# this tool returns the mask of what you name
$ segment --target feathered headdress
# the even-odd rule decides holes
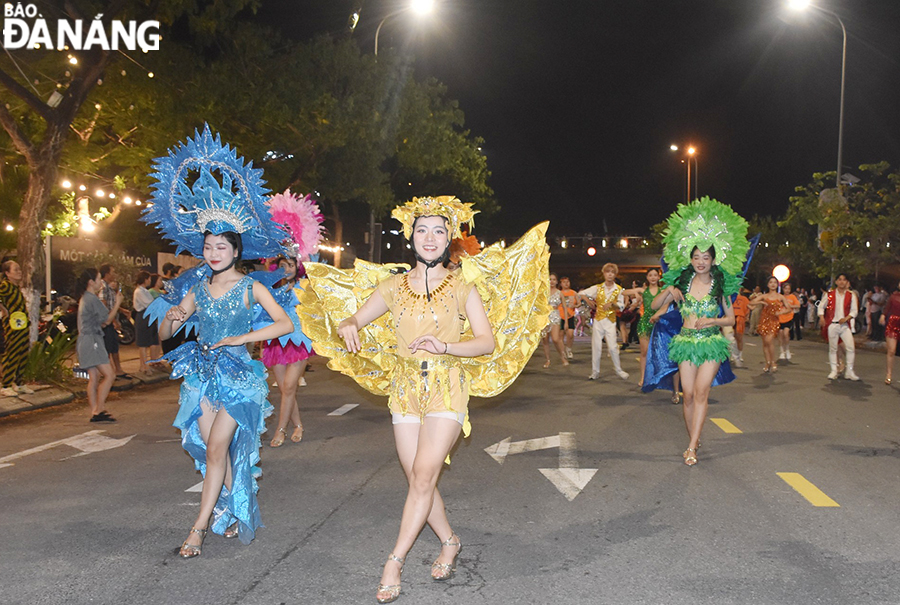
[[[155,180],[151,202],[144,211],[142,220],[149,224],[158,224],[162,235],[177,245],[176,254],[185,249],[196,257],[202,257],[204,233],[208,231],[217,235],[230,231],[241,234],[244,258],[262,258],[286,253],[281,244],[287,235],[272,219],[264,198],[270,191],[264,187],[261,169],[254,169],[251,162],[246,165],[231,146],[222,144],[219,134],[214,137],[207,123],[202,132],[195,131],[194,138],[169,149],[168,155],[154,160],[154,171],[150,176]]]
[[[461,237],[461,228],[463,224],[468,224],[470,232],[474,225],[473,215],[479,212],[472,209],[472,203],[464,203],[454,196],[439,196],[415,198],[403,205],[394,208],[391,215],[403,224],[405,238],[410,239],[412,235],[412,229],[416,218],[423,216],[440,216],[445,218],[450,222],[450,239]]]
[[[740,274],[750,245],[747,239],[748,223],[729,206],[708,197],[704,197],[687,204],[679,204],[677,209],[669,218],[663,239],[665,260],[671,270],[681,270],[690,264],[692,251],[695,247],[704,252],[712,247],[715,251],[715,263],[724,271],[732,275]]]
[[[475,236],[463,233],[462,237],[453,239],[450,248],[450,260],[458,264],[460,260],[463,256],[475,256],[481,252],[482,248],[478,240]]]
[[[267,202],[274,221],[287,227],[290,237],[286,245],[294,257],[309,256],[315,253],[318,249],[318,244],[322,241],[324,229],[322,225],[324,218],[315,202],[309,194],[301,198],[288,190],[270,197]]]

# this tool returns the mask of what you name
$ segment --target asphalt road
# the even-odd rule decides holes
[[[863,383],[827,382],[824,344],[806,341],[794,345],[794,360],[773,376],[761,374],[761,347],[747,347],[748,369],[739,369],[737,382],[714,389],[710,417],[703,434],[698,466],[687,468],[680,455],[688,442],[679,411],[666,393],[640,394],[636,353],[622,357],[632,382],[618,380],[604,358],[601,381],[588,381],[590,348],[579,342],[573,366],[542,369],[540,351],[512,388],[495,399],[472,401],[473,435],[458,447],[440,482],[453,526],[463,543],[459,574],[447,583],[432,583],[428,568],[438,551],[438,541],[427,527],[407,559],[400,603],[523,604],[527,603],[694,604],[900,603],[900,546],[897,502],[900,480],[900,399],[896,388],[883,385],[883,354],[859,351],[856,364]],[[89,425],[86,404],[76,403],[0,419],[0,602],[14,604],[162,603],[183,604],[373,603],[381,567],[394,541],[406,484],[393,450],[390,424],[384,403],[318,363],[300,392],[305,435],[302,444],[264,449],[260,499],[265,527],[250,546],[209,535],[200,558],[183,562],[175,553],[194,517],[200,493],[190,491],[200,480],[170,424],[176,412],[177,384],[115,394],[109,405],[119,424]],[[832,506],[816,506],[785,480],[810,482]],[[341,416],[327,415],[345,404],[360,404]]]

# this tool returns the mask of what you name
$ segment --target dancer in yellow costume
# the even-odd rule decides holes
[[[461,433],[469,435],[468,396],[488,397],[498,394],[513,382],[534,352],[547,321],[548,254],[545,239],[547,222],[536,226],[509,248],[493,245],[476,256],[462,258],[459,271],[448,270],[450,240],[459,236],[462,223],[471,225],[475,210],[450,195],[432,198],[416,198],[391,213],[403,224],[417,261],[411,271],[404,265],[378,265],[357,260],[353,271],[344,271],[320,264],[305,265],[310,282],[300,306],[302,324],[317,353],[331,358],[329,368],[348,374],[370,392],[389,396],[396,448],[410,485],[396,543],[385,565],[375,599],[384,604],[400,597],[400,573],[406,556],[426,521],[442,542],[441,553],[431,567],[433,580],[448,580],[455,572],[461,543],[448,522],[442,498],[436,488],[442,465]]]

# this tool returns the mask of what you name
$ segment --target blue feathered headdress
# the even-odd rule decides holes
[[[286,253],[281,244],[289,235],[273,220],[265,199],[269,192],[262,178],[262,170],[252,168],[252,162],[245,164],[243,158],[237,156],[236,150],[222,143],[219,134],[214,136],[206,123],[202,133],[195,131],[195,136],[169,150],[168,155],[154,160],[154,171],[150,176],[158,181],[150,187],[154,190],[151,200],[141,219],[148,224],[158,224],[161,235],[177,245],[176,255],[185,249],[197,258],[203,255],[204,233],[208,231],[217,235],[229,231],[242,235],[243,257],[251,259],[275,256]]]

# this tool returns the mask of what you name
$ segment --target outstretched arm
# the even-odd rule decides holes
[[[338,327],[338,333],[344,340],[348,351],[354,353],[360,351],[360,345],[359,330],[367,325],[385,313],[389,310],[387,305],[379,290],[375,289],[369,298],[355,314],[341,322]]]

